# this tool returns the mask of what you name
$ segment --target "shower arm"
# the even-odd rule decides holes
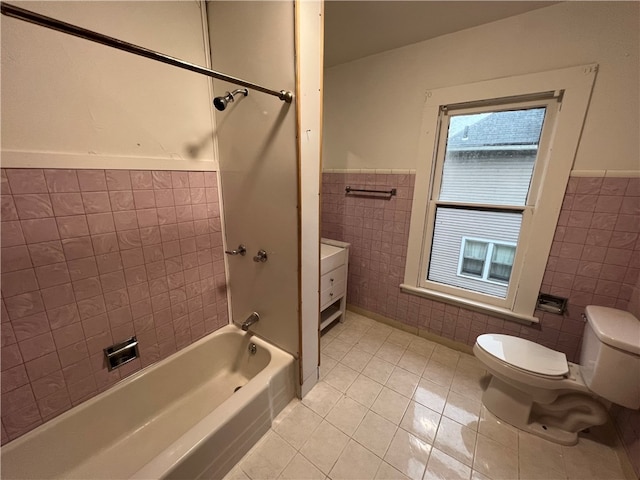
[[[0,6],[2,14],[7,16],[48,28],[114,48],[200,74],[272,95],[287,103],[291,103],[293,99],[293,93],[285,90],[276,91],[251,82],[218,72],[142,47],[74,25],[49,17],[9,4],[2,2]]]

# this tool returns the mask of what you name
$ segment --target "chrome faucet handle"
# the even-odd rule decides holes
[[[231,255],[238,255],[245,256],[246,252],[246,248],[245,245],[241,244],[236,248],[238,249],[234,250],[230,250],[232,251],[226,250],[225,249],[225,253]]]
[[[266,262],[268,258],[267,253],[266,251],[261,249],[261,250],[258,251],[256,256],[252,257],[255,262],[259,262],[262,263]]]

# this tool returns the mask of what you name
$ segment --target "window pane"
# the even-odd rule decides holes
[[[501,281],[508,282],[510,278],[512,268],[513,267],[509,265],[491,264],[489,276],[489,279],[497,281]]]
[[[453,116],[450,118],[448,135],[439,200],[486,204],[515,205],[525,205],[538,148],[546,108],[528,109]]]
[[[482,277],[485,261],[487,255],[488,243],[469,240],[464,241],[463,259],[461,267],[461,271],[467,274]]]
[[[472,259],[480,259],[484,260],[486,258],[488,245],[488,243],[469,240],[468,239],[465,243],[464,257]]]
[[[506,298],[508,284],[491,282],[480,278],[470,278],[458,275],[458,267],[461,250],[463,246],[463,237],[478,237],[491,241],[517,244],[522,218],[521,212],[501,212],[445,207],[437,207],[430,263],[428,269],[427,279],[433,281],[491,295],[502,298]],[[466,243],[462,268],[474,269],[470,263],[466,263]],[[483,275],[481,269],[477,276]],[[496,266],[501,264],[496,260]],[[502,278],[496,278],[502,283]],[[479,270],[476,264],[475,271]],[[501,275],[500,271],[495,275]],[[500,259],[504,258],[501,253]]]
[[[515,253],[515,247],[504,245],[494,245],[494,248],[489,273],[489,278],[493,280],[508,282],[511,274]]]
[[[483,273],[484,265],[484,261],[466,258],[464,258],[462,264],[461,271],[467,274],[473,275],[477,276],[481,278]]]

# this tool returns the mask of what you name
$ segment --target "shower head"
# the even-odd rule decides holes
[[[216,97],[214,98],[213,103],[217,110],[222,111],[227,107],[227,104],[234,101],[234,96],[238,94],[238,93],[242,93],[245,97],[249,94],[247,89],[238,89],[231,92],[226,92],[224,96]]]

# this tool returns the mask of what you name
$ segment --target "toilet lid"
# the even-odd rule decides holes
[[[482,334],[477,339],[477,344],[486,352],[500,360],[523,370],[537,374],[551,376],[560,376],[565,375],[569,372],[568,363],[565,354],[548,348],[525,339],[508,335],[496,334]]]

